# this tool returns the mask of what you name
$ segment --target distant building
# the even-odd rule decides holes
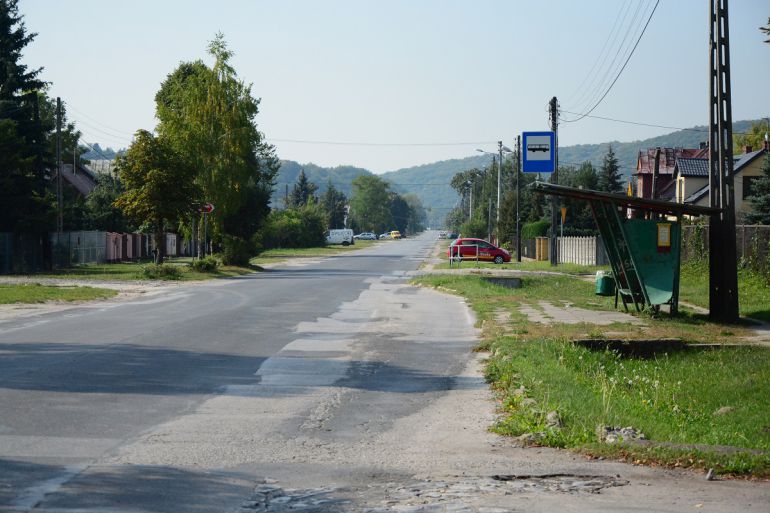
[[[752,205],[749,199],[752,193],[752,182],[762,175],[761,170],[764,157],[770,150],[769,142],[765,141],[762,150],[752,151],[752,147],[743,147],[744,154],[735,156],[733,169],[736,217],[740,220],[744,215],[752,210]],[[710,198],[708,159],[685,159],[677,164],[677,182],[682,182],[682,196],[677,195],[677,202],[681,196],[684,203],[690,203],[703,206],[709,206]]]
[[[676,194],[676,187],[674,183],[674,170],[677,160],[681,158],[708,158],[708,149],[703,143],[699,149],[674,148],[660,148],[659,170],[656,197],[660,199],[667,199],[674,201]],[[636,196],[651,199],[653,195],[653,179],[655,164],[655,156],[658,148],[650,148],[639,152],[636,171],[633,175],[636,179]]]
[[[88,196],[95,187],[97,183],[97,179],[94,172],[79,163],[73,172],[73,164],[62,164],[62,173],[63,183],[69,186],[76,191],[78,195],[84,198]]]

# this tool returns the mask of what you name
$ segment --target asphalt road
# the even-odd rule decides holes
[[[770,511],[770,487],[764,483],[705,480],[702,475],[592,460],[565,451],[521,448],[487,431],[494,420],[495,403],[481,375],[481,356],[471,352],[478,335],[468,306],[457,297],[408,285],[408,276],[433,249],[436,232],[327,259],[280,267],[247,277],[179,287],[146,298],[80,308],[0,322],[0,512],[70,513],[231,512],[394,513],[551,511],[589,512]]]
[[[282,439],[269,451],[280,456],[283,444],[310,430],[352,438],[386,429],[390,422],[418,409],[433,395],[446,391],[467,359],[473,335],[457,300],[441,298],[457,311],[442,312],[439,304],[421,304],[423,318],[402,326],[389,310],[406,310],[418,289],[403,287],[405,273],[416,268],[433,245],[433,236],[384,243],[375,248],[300,266],[277,268],[256,275],[182,288],[145,300],[137,300],[100,309],[84,308],[1,324],[0,333],[0,511],[112,510],[117,511],[222,511],[246,498],[262,476],[260,469],[243,470],[236,467],[265,461],[247,447],[253,439],[278,434]],[[222,410],[207,417],[206,425],[186,428],[206,447],[190,449],[174,443],[153,447],[147,436],[167,424],[196,418],[198,409],[209,403]],[[270,412],[270,426],[241,425],[233,416],[242,398],[256,400],[261,413],[267,414],[271,400],[286,403],[287,415]],[[425,323],[435,317],[448,325],[439,347],[418,343],[419,333],[437,332]],[[331,415],[317,409],[327,398],[324,388],[337,384]],[[355,402],[342,396],[341,389],[357,395]],[[453,334],[452,324],[459,324],[461,337]]]

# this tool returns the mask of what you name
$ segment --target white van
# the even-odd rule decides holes
[[[352,244],[354,244],[354,234],[352,229],[332,229],[327,232],[326,239],[326,244],[341,244],[345,246]]]

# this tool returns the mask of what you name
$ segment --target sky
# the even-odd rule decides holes
[[[87,142],[116,148],[128,146],[135,130],[155,128],[154,96],[163,80],[182,62],[200,59],[211,65],[206,46],[220,31],[235,54],[232,62],[241,80],[252,85],[252,94],[262,100],[256,122],[280,158],[324,166],[353,165],[379,173],[432,162],[478,154],[475,150],[495,151],[499,139],[510,147],[518,133],[549,128],[547,102],[557,95],[565,119],[574,119],[593,105],[616,77],[657,0],[218,0],[114,0],[18,0],[27,30],[39,34],[24,52],[23,61],[31,67],[44,67],[43,79],[52,83],[49,94],[61,97]],[[591,115],[673,127],[689,127],[708,123],[708,24],[710,0],[661,0],[625,71]],[[730,4],[730,23],[733,120],[770,117],[770,46],[758,29],[770,16],[769,0],[733,0]],[[588,118],[559,126],[560,146],[642,139],[673,131]]]

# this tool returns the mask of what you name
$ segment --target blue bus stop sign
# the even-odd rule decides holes
[[[552,173],[555,169],[555,139],[554,132],[549,131],[543,132],[525,132],[522,134],[523,144],[523,172],[528,173]]]

